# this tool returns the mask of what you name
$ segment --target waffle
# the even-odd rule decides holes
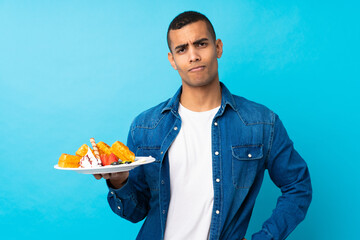
[[[129,148],[125,145],[119,141],[115,141],[111,147],[111,152],[114,153],[117,157],[123,161],[129,161],[134,162],[135,160],[135,154],[129,150]]]

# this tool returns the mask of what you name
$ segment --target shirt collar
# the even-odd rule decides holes
[[[218,115],[222,115],[227,105],[234,109],[233,110],[237,111],[235,102],[232,95],[225,85],[221,82],[220,83],[222,94],[222,99],[220,109]],[[182,87],[180,87],[175,94],[168,102],[164,108],[162,109],[161,113],[163,113],[166,111],[171,111],[176,115],[177,115],[179,104],[181,94],[182,90]]]

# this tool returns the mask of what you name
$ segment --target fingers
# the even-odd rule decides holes
[[[102,175],[100,174],[93,174],[94,177],[98,180],[100,180],[102,177]]]
[[[111,173],[97,174],[93,174],[93,175],[97,180],[101,180],[99,179],[103,178],[107,180],[111,178],[112,179],[122,180],[122,181],[126,179],[127,179],[128,175],[129,177],[129,172],[114,172],[116,173]]]
[[[110,177],[116,177],[118,173],[113,174],[107,173],[103,174],[93,174],[94,177],[98,180],[100,180],[102,178],[106,179],[110,179]]]
[[[111,176],[111,174],[109,173],[104,173],[106,174],[102,174],[102,177],[105,179],[109,179]]]

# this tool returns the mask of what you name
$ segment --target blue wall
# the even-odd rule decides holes
[[[220,78],[234,93],[264,104],[279,114],[298,150],[309,164],[314,190],[313,201],[306,218],[288,239],[296,240],[311,239],[354,239],[358,234],[360,191],[358,169],[360,165],[359,137],[360,33],[357,1],[270,1],[227,1],[221,4],[217,1],[183,1],[172,3],[157,1],[126,2],[116,1],[0,1],[0,180],[0,236],[8,239],[45,238],[59,239],[80,237],[89,239],[110,238],[116,234],[119,239],[134,239],[141,224],[128,223],[111,212],[106,200],[107,189],[103,181],[97,181],[91,176],[52,169],[62,152],[73,153],[91,137],[110,143],[116,140],[125,141],[130,123],[138,113],[172,96],[182,81],[168,62],[165,36],[168,25],[174,16],[185,10],[195,10],[205,13],[212,21],[218,36],[224,42],[224,53],[219,63]],[[247,238],[260,229],[262,223],[271,213],[280,192],[266,176],[248,231]]]

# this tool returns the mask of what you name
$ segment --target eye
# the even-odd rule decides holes
[[[200,47],[204,47],[207,46],[207,43],[205,42],[202,42],[198,43],[199,48]]]
[[[185,50],[185,48],[182,48],[178,49],[177,53],[183,53]]]

